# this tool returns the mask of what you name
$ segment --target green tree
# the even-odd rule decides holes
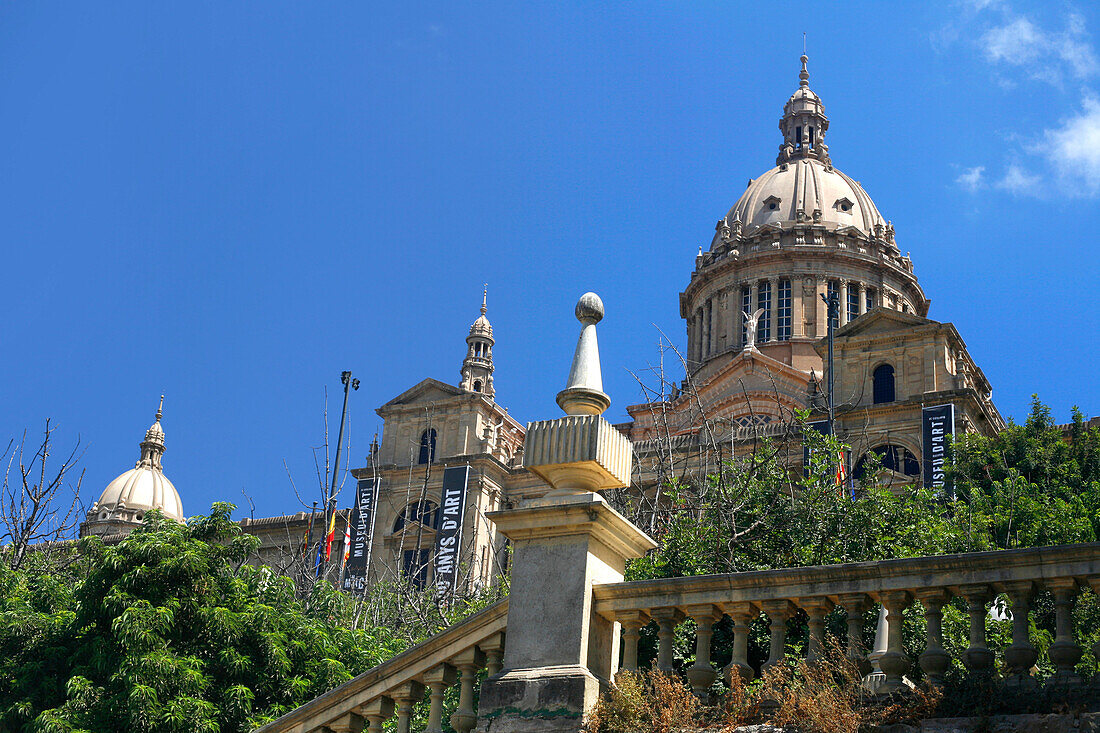
[[[384,629],[351,630],[342,625],[350,611],[350,600],[327,583],[318,583],[305,600],[298,600],[290,579],[275,576],[270,570],[243,564],[258,542],[230,519],[231,504],[215,504],[210,514],[181,525],[150,512],[143,526],[114,546],[105,545],[97,538],[85,538],[79,545],[80,559],[65,573],[4,571],[0,583],[0,728],[15,731],[245,731],[267,722],[402,650],[405,644]]]

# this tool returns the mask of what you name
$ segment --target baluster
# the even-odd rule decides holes
[[[657,666],[661,671],[668,672],[673,671],[673,643],[675,626],[683,617],[682,613],[676,608],[667,607],[654,609],[649,613],[659,625],[658,634],[659,641]]]
[[[1074,669],[1084,653],[1075,641],[1072,614],[1073,604],[1077,591],[1076,582],[1071,578],[1048,580],[1045,585],[1054,593],[1056,617],[1056,635],[1054,643],[1048,648],[1048,656],[1057,669],[1056,674],[1047,683],[1056,686],[1075,686],[1084,682]]]
[[[468,733],[473,728],[477,721],[477,714],[473,707],[473,693],[478,671],[484,663],[484,654],[474,646],[453,657],[450,662],[460,670],[460,696],[458,708],[450,719],[451,726],[459,733]]]
[[[943,647],[942,610],[949,600],[949,594],[943,589],[932,588],[917,591],[915,595],[922,604],[926,623],[926,648],[918,657],[919,664],[933,685],[940,686],[944,685],[944,675],[951,665],[951,656]]]
[[[800,601],[799,605],[805,610],[808,616],[808,625],[809,629],[806,659],[807,663],[814,663],[822,660],[824,656],[824,642],[825,616],[831,609],[831,605],[827,599],[809,599],[804,601]]]
[[[762,669],[769,669],[785,662],[786,624],[787,620],[793,616],[796,610],[789,600],[771,600],[761,603],[762,610],[769,616],[770,643],[769,656]]]
[[[887,638],[887,650],[879,659],[879,666],[885,675],[885,680],[877,692],[886,694],[905,691],[904,673],[910,668],[911,664],[904,652],[903,643],[903,612],[912,600],[908,591],[890,591],[881,594],[881,601],[887,612],[886,620],[888,625]]]
[[[394,705],[392,699],[385,697],[379,697],[367,703],[360,708],[361,715],[368,720],[368,729],[369,733],[382,733],[384,721],[388,720],[392,716],[394,709]]]
[[[866,657],[866,650],[863,643],[863,614],[870,607],[867,598],[864,594],[843,594],[839,598],[840,605],[845,609],[847,616],[847,657],[857,668],[862,677],[870,673],[872,666]]]
[[[748,663],[748,639],[751,621],[756,615],[750,603],[733,603],[724,605],[723,611],[732,619],[733,642],[731,662],[722,672],[727,685],[732,687],[732,675],[736,672],[740,677],[742,682],[747,684],[754,678],[754,670]]]
[[[323,729],[334,733],[361,733],[364,726],[364,721],[362,717],[355,713],[346,713],[335,720],[327,723]]]
[[[638,670],[638,649],[640,634],[640,629],[648,623],[648,617],[643,611],[634,611],[619,614],[615,616],[623,628],[623,659],[622,670],[634,672]]]
[[[424,733],[442,733],[442,719],[445,689],[454,684],[457,678],[456,670],[450,664],[442,663],[424,675],[424,681],[430,691],[430,698],[429,721]]]
[[[985,585],[970,585],[961,587],[962,596],[967,600],[970,621],[969,626],[969,645],[962,656],[963,663],[971,672],[985,673],[993,669],[994,653],[987,647],[986,632],[987,603],[991,596],[990,589]]]
[[[1038,651],[1029,639],[1029,621],[1028,617],[1030,604],[1034,591],[1034,584],[1030,581],[1015,581],[1004,584],[1011,601],[1012,623],[1012,643],[1005,651],[1004,656],[1005,666],[1012,675],[1006,680],[1006,684],[1021,687],[1033,687],[1038,684],[1031,674],[1031,669],[1038,657]]]
[[[424,686],[415,681],[410,681],[403,684],[391,694],[395,701],[397,710],[397,720],[396,733],[410,733],[410,722],[413,705],[424,698]]]
[[[501,671],[505,644],[505,635],[502,631],[493,635],[477,645],[485,655],[486,660],[485,663],[487,674],[490,677],[495,675]]]
[[[721,618],[721,614],[716,607],[710,604],[701,604],[687,607],[684,612],[695,621],[697,627],[696,638],[696,659],[694,664],[687,670],[686,674],[691,684],[694,694],[701,699],[707,699],[708,691],[717,677],[717,673],[711,665],[710,659],[711,651],[711,640],[713,632],[713,624]]]

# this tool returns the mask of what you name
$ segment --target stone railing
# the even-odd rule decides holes
[[[1035,685],[1031,670],[1039,654],[1028,638],[1029,611],[1035,594],[1045,589],[1053,594],[1056,613],[1056,637],[1047,654],[1057,670],[1049,684],[1073,686],[1084,683],[1074,670],[1083,653],[1074,636],[1072,610],[1077,594],[1088,587],[1100,595],[1100,543],[940,556],[598,585],[593,590],[594,612],[623,626],[623,669],[637,669],[639,630],[652,621],[658,625],[658,668],[672,670],[674,626],[689,617],[697,623],[696,662],[685,672],[697,693],[704,694],[719,674],[710,663],[712,626],[726,614],[731,619],[734,636],[732,662],[723,672],[751,679],[754,673],[747,656],[749,623],[762,613],[768,616],[770,635],[770,655],[764,666],[780,663],[784,658],[788,620],[801,608],[808,617],[807,660],[819,659],[824,650],[825,616],[836,606],[847,612],[848,655],[868,670],[867,655],[862,648],[864,612],[877,603],[885,609],[886,640],[876,663],[885,677],[879,692],[899,691],[912,664],[902,646],[901,624],[889,623],[915,602],[920,602],[926,622],[927,645],[916,661],[932,682],[940,682],[953,661],[943,645],[942,609],[954,597],[964,599],[969,613],[969,644],[961,660],[971,672],[993,670],[996,652],[987,645],[985,622],[992,602],[998,594],[1008,594],[1012,616],[1012,644],[1002,652],[1006,684]]]
[[[450,719],[451,726],[460,733],[468,733],[477,721],[477,712],[474,708],[474,686],[481,668],[491,676],[500,671],[503,657],[508,602],[505,598],[382,664],[362,674],[257,730],[257,733],[354,733],[365,730],[375,733],[382,731],[383,723],[396,713],[397,733],[409,733],[413,706],[424,699],[426,691],[430,701],[429,720],[425,733],[442,733],[443,696],[446,689],[457,682],[460,686],[458,708]]]

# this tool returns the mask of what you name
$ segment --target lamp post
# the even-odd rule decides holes
[[[361,381],[352,378],[352,372],[346,370],[341,372],[341,382],[344,388],[343,405],[331,482],[328,492],[325,508],[324,523],[325,540],[327,543],[328,530],[336,510],[335,501],[335,496],[340,463],[340,456],[343,436],[347,413],[349,390],[358,390]],[[327,559],[322,554],[320,558],[318,576],[322,573]]]

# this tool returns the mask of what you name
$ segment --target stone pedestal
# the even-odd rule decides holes
[[[626,559],[641,556],[656,544],[595,494],[546,497],[525,508],[491,513],[489,517],[513,543],[512,584],[510,589],[504,669],[483,683],[479,703],[478,730],[487,733],[575,733],[581,730],[583,715],[594,704],[602,688],[614,677],[619,654],[619,627],[592,612],[592,584],[622,582]]]

